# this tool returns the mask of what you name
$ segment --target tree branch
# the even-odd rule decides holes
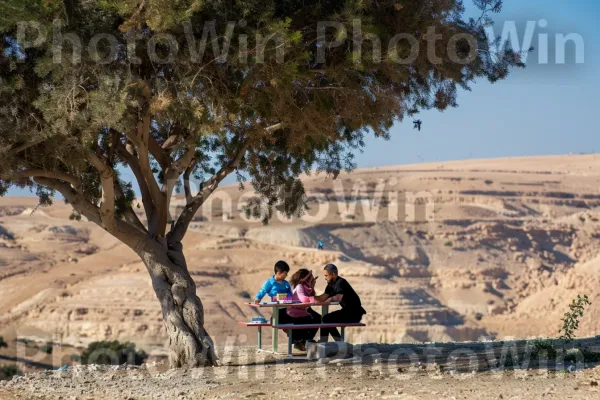
[[[49,138],[47,137],[42,137],[44,138],[39,138],[30,142],[28,142],[22,145],[12,149],[10,150],[15,154],[17,154],[27,149],[43,142]]]
[[[161,236],[165,234],[167,219],[166,200],[165,196],[160,189],[154,176],[150,165],[148,145],[150,122],[150,115],[145,113],[142,120],[138,123],[137,130],[137,136],[134,134],[126,134],[127,138],[132,141],[137,148],[140,170],[145,181],[154,206],[154,216],[155,220],[153,224],[149,224],[149,231],[152,236],[158,235]]]
[[[169,154],[159,145],[153,137],[149,136],[148,141],[148,151],[154,158],[158,163],[163,171],[169,168],[171,163],[171,158]]]
[[[100,214],[102,222],[102,226],[111,233],[113,233],[117,230],[115,216],[115,192],[114,183],[115,175],[112,169],[105,160],[93,152],[89,152],[88,159],[100,175],[102,191],[102,199],[100,207]]]
[[[192,202],[186,205],[183,211],[167,236],[168,243],[174,243],[179,242],[183,239],[191,221],[198,210],[204,202],[216,189],[225,177],[235,170],[244,157],[249,146],[247,139],[240,147],[230,162],[226,164],[214,175],[206,182],[202,186],[198,194],[194,197]]]
[[[182,157],[181,157],[165,172],[164,177],[164,182],[162,192],[167,196],[167,200],[169,199],[176,184],[178,180],[182,173],[184,173],[193,161],[195,154],[195,148],[189,148]]]
[[[144,86],[143,90],[144,102],[141,118],[136,127],[136,132],[126,132],[126,136],[135,146],[137,150],[140,168],[145,180],[154,205],[155,212],[157,217],[157,224],[158,234],[166,228],[161,228],[163,221],[166,227],[166,210],[164,210],[165,198],[158,185],[152,171],[150,163],[149,154],[150,143],[156,143],[151,137],[150,133],[151,117],[149,109],[149,104],[151,96],[151,90],[145,82],[141,82]],[[156,234],[151,231],[151,234]]]
[[[170,149],[178,143],[180,139],[180,135],[178,134],[175,134],[171,135],[165,140],[161,146],[162,149]]]
[[[190,186],[190,177],[196,167],[197,163],[197,161],[193,161],[190,165],[186,170],[184,173],[183,178],[184,188],[186,201],[186,205],[188,205],[193,202],[193,198]]]
[[[81,184],[75,176],[65,173],[53,171],[49,171],[40,169],[27,169],[29,170],[22,171],[17,174],[17,177],[22,178],[32,178],[38,177],[56,179],[69,183],[76,189],[78,190],[81,188]]]
[[[269,133],[282,128],[283,126],[282,122],[277,124],[273,125],[266,128],[264,129]]]
[[[41,185],[57,191],[63,195],[63,196],[73,208],[75,210],[84,216],[90,221],[100,226],[103,226],[100,208],[89,201],[81,194],[67,184],[58,180],[44,177],[34,177],[35,182]],[[115,221],[116,228],[114,232],[109,232],[114,236],[138,253],[143,249],[144,242],[149,238],[127,222],[121,221]]]
[[[184,155],[179,158],[165,173],[164,177],[164,181],[162,191],[166,197],[166,208],[170,213],[170,203],[175,186],[181,174],[185,172],[193,161],[195,156],[195,148],[188,148]]]
[[[63,195],[63,196],[73,208],[76,211],[83,215],[90,221],[95,223],[102,227],[102,223],[100,213],[100,209],[85,198],[82,194],[78,193],[75,189],[67,184],[56,179],[48,178],[50,177],[35,176],[34,181],[40,185],[44,186],[57,191]]]
[[[138,229],[143,233],[148,234],[146,228],[140,220],[135,212],[131,206],[127,206],[127,207],[123,215],[126,221]],[[125,198],[125,194],[121,185],[117,179],[115,179],[114,183],[116,198]]]
[[[155,231],[156,218],[155,207],[143,173],[140,166],[137,158],[127,150],[123,144],[119,143],[116,148],[117,153],[131,169],[137,181],[141,191],[142,201],[146,215],[146,218],[148,222],[148,228],[150,232]]]
[[[136,19],[140,16],[146,5],[147,0],[142,0],[138,8],[131,18],[132,19]]]

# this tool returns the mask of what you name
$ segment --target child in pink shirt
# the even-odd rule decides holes
[[[290,282],[293,289],[292,296],[292,300],[296,302],[307,303],[313,303],[315,294],[314,287],[317,279],[312,275],[312,272],[306,269],[300,269],[291,277]],[[309,305],[304,307],[288,307],[286,310],[289,318],[289,322],[295,324],[317,324],[321,323],[321,315],[310,308]],[[319,328],[312,329],[290,330],[293,334],[294,347],[305,352],[305,344],[307,340],[313,340]]]
[[[294,286],[294,282],[292,281],[293,288],[292,297],[293,302],[310,303],[314,302],[315,290],[311,285],[314,279],[313,275],[309,272],[310,273],[303,278]],[[311,314],[307,310],[308,307],[304,308],[298,307],[287,307],[287,312],[290,317],[295,318],[309,317]]]

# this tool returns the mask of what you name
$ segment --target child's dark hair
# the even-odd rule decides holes
[[[274,271],[275,273],[288,272],[290,271],[290,268],[288,264],[284,261],[281,261],[281,260],[277,262],[274,267]]]
[[[299,269],[298,271],[294,273],[290,279],[290,283],[293,288],[295,288],[299,282],[311,273],[312,272],[307,269]]]

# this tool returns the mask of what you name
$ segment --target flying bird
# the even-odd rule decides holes
[[[415,120],[417,121],[413,121],[414,125],[414,128],[412,129],[418,129],[420,132],[421,130],[422,121],[420,120]]]

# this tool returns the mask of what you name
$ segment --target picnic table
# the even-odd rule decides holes
[[[318,306],[322,307],[322,316],[326,315],[329,311],[329,305],[339,305],[339,302],[333,302],[326,304],[314,302],[310,303],[287,303],[269,302],[259,303],[260,304],[251,303],[247,303],[248,306],[259,309],[264,308],[270,308],[273,310],[272,317],[273,315],[272,324],[245,324],[245,326],[259,326],[259,349],[262,347],[261,342],[261,326],[272,326],[272,345],[274,354],[278,352],[278,333],[279,319],[279,308],[300,307]]]

